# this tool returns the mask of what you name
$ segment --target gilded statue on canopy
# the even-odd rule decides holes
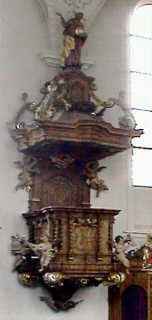
[[[80,63],[81,48],[84,44],[87,38],[87,34],[85,31],[84,26],[82,22],[83,17],[83,13],[79,12],[76,12],[74,18],[72,18],[67,21],[65,21],[64,17],[59,13],[56,14],[60,16],[61,22],[61,23],[64,29],[63,33],[64,37],[64,46],[63,51],[60,58],[61,58],[61,64],[63,67],[73,65],[79,65]]]

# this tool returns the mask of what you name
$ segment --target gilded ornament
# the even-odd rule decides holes
[[[152,270],[152,234],[148,233],[147,236],[147,238],[145,243],[142,249],[143,251],[143,258],[142,256],[143,262],[143,270]]]
[[[25,273],[18,273],[18,279],[21,284],[25,286],[31,287],[36,285],[37,283],[37,279],[35,275],[34,277],[31,273],[27,272],[23,272]]]
[[[80,278],[80,283],[82,286],[86,286],[89,282],[90,281],[86,278],[82,278],[81,280]]]
[[[109,274],[107,278],[107,280],[106,278],[103,282],[103,285],[108,286],[115,285],[119,286],[117,285],[120,285],[126,280],[127,276],[125,273],[121,272],[113,272]]]
[[[47,272],[43,275],[43,279],[45,283],[51,286],[52,286],[56,285],[60,283],[61,286],[62,284],[62,280],[64,279],[64,275],[62,273],[58,272],[53,272],[51,273]]]

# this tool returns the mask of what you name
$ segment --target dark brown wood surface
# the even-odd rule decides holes
[[[109,309],[109,320],[125,320],[122,316],[122,296],[126,289],[133,285],[141,287],[144,290],[147,297],[147,320],[152,320],[152,272],[150,271],[136,271],[134,270],[125,282],[120,287],[114,286],[109,287],[108,291]],[[136,308],[139,306],[135,306]]]
[[[49,216],[50,226],[50,239],[53,241],[60,238],[60,249],[55,258],[52,264],[49,265],[49,271],[58,271],[70,276],[81,277],[93,277],[106,274],[112,270],[112,225],[114,221],[114,216],[118,214],[120,210],[94,209],[82,207],[59,207],[57,208],[54,207],[50,208],[46,208],[40,211],[36,211],[32,213],[28,213],[23,215],[30,227],[31,233],[31,240],[39,244],[41,235],[44,232],[46,215]]]

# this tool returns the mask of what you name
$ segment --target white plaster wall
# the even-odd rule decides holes
[[[17,172],[12,161],[19,160],[19,155],[16,150],[16,146],[9,137],[5,123],[11,121],[20,106],[20,96],[22,92],[28,92],[31,98],[40,98],[39,89],[44,82],[53,77],[54,71],[49,70],[39,59],[39,52],[48,46],[48,32],[39,7],[36,0],[0,0],[0,59],[1,63],[0,82],[0,93],[1,98],[0,117],[1,138],[0,151],[1,158],[0,169],[1,173],[0,188],[0,224],[3,228],[0,232],[1,243],[0,248],[1,265],[0,272],[0,281],[1,285],[0,296],[0,320],[32,320],[69,319],[92,320],[92,318],[108,320],[107,289],[101,287],[78,291],[75,298],[86,300],[75,308],[67,313],[54,314],[46,305],[38,301],[42,290],[24,288],[17,283],[16,275],[11,272],[13,258],[9,252],[10,236],[18,232],[22,234],[28,232],[19,213],[27,211],[27,196],[25,192],[20,191],[16,193],[14,189],[17,182]],[[97,78],[98,94],[102,99],[118,95],[119,90],[128,89],[128,68],[127,64],[128,52],[128,34],[127,25],[128,17],[136,2],[135,0],[108,0],[93,26],[88,39],[87,52],[96,62],[96,67],[89,72]],[[129,188],[128,172],[129,160],[129,152],[125,152],[107,159],[103,162],[107,167],[103,173],[103,177],[110,190],[102,194],[100,199],[95,199],[95,195],[92,191],[92,206],[96,207],[122,209],[122,213],[117,219],[115,227],[116,235],[138,220],[138,210],[143,204],[143,210],[140,210],[139,224],[144,223],[143,215],[145,190],[141,191],[142,197],[140,206],[137,202],[139,195]],[[105,114],[105,118],[117,126],[117,119],[120,111],[116,109]],[[152,192],[148,191],[146,201],[147,222],[150,216],[149,201]]]

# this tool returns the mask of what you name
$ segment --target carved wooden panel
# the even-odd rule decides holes
[[[43,166],[40,170],[40,174],[34,177],[33,189],[30,196],[29,204],[29,208],[32,212],[37,209],[39,210],[42,208],[50,206],[55,206],[74,207],[83,205],[84,206],[90,206],[90,191],[88,186],[85,180],[86,180],[83,174],[83,169],[75,168],[75,166],[70,167],[66,168],[59,168],[52,166],[47,167]]]
[[[113,210],[82,208],[55,207],[53,208],[48,208],[38,212],[34,212],[30,214],[25,214],[24,216],[29,224],[29,225],[33,225],[33,237],[34,241],[39,242],[42,235],[49,231],[49,238],[53,240],[59,240],[60,242],[59,250],[56,255],[52,263],[49,264],[49,271],[59,271],[70,276],[74,275],[88,276],[95,276],[100,273],[104,274],[112,270],[112,252],[111,233],[111,224],[113,224],[113,216],[119,213],[115,210]],[[46,230],[47,226],[45,220],[47,215],[49,222],[49,230]],[[39,231],[39,225],[41,225],[41,231]]]
[[[96,251],[96,245],[97,235],[96,228],[85,225],[81,225],[79,226],[74,226],[73,230],[72,239],[73,243],[75,244],[71,254],[77,254],[84,255],[89,253],[89,255],[94,255]]]

